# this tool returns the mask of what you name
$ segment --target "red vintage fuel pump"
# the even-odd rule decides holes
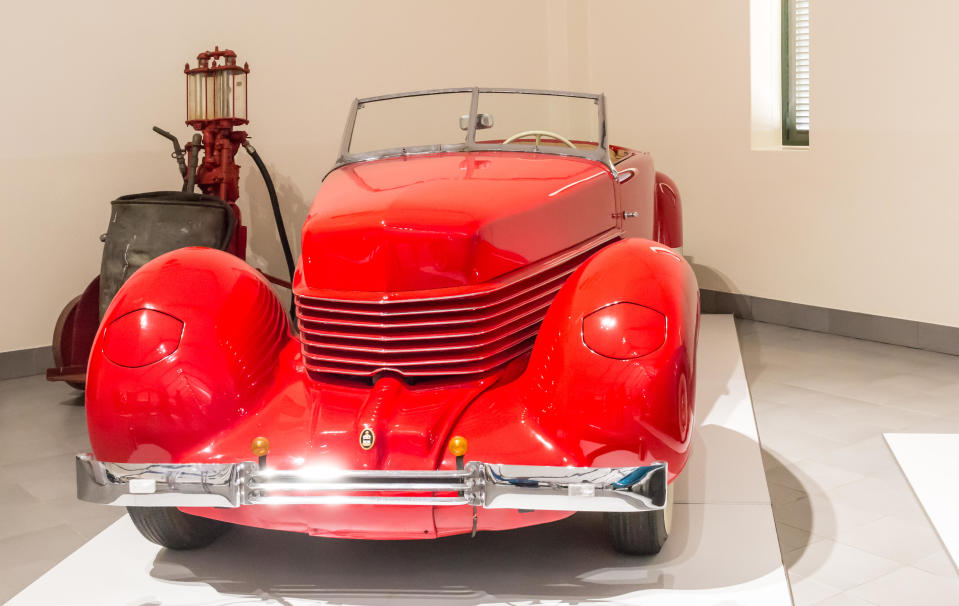
[[[247,142],[247,132],[235,128],[248,124],[247,113],[248,102],[247,87],[248,64],[244,63],[242,68],[237,65],[235,51],[216,48],[212,51],[200,53],[197,58],[198,66],[192,69],[188,62],[185,66],[187,124],[201,133],[200,142],[196,136],[186,147],[186,153],[194,164],[201,144],[204,153],[202,163],[195,167],[195,175],[188,169],[187,179],[195,178],[195,183],[204,194],[216,196],[230,204],[236,214],[237,226],[229,251],[245,259],[246,228],[240,224],[240,212],[235,203],[239,196],[239,167],[235,161],[236,152]],[[192,191],[189,181],[186,190]]]
[[[152,130],[171,141],[182,182],[180,190],[122,196],[113,202],[108,231],[100,237],[105,244],[100,273],[81,294],[67,304],[56,323],[52,345],[55,367],[47,370],[47,380],[65,381],[81,390],[85,383],[86,365],[100,319],[118,289],[137,268],[156,256],[186,246],[212,246],[245,259],[247,234],[238,205],[240,168],[236,162],[236,154],[242,146],[250,155],[265,181],[291,281],[294,265],[274,186],[265,164],[249,141],[247,132],[237,129],[248,124],[248,64],[238,65],[235,51],[216,48],[198,54],[196,68],[186,64],[186,124],[197,131],[183,148],[173,134],[157,127]],[[288,288],[290,282],[266,275],[270,281]]]

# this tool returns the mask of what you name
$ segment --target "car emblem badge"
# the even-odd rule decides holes
[[[359,441],[361,447],[365,450],[369,450],[373,447],[375,440],[375,436],[373,431],[369,428],[364,428],[360,434]]]

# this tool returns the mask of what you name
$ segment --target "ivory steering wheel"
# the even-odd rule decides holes
[[[544,136],[557,140],[571,148],[576,149],[576,146],[566,138],[558,134],[549,131],[541,130],[529,130],[516,133],[504,141],[503,144],[509,144],[518,139],[531,136],[535,136],[535,146],[539,147],[541,138]]]

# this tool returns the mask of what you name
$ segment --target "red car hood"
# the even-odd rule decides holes
[[[600,163],[585,159],[533,153],[495,152],[433,154],[393,158],[348,165],[333,171],[326,179],[315,200],[303,230],[303,264],[295,288],[299,294],[318,291],[392,292],[453,287],[480,283],[561,251],[614,227],[614,196],[611,173]]]

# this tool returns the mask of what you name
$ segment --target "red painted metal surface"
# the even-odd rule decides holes
[[[670,247],[677,248],[682,246],[683,240],[682,215],[681,201],[676,184],[667,176],[662,173],[656,172],[656,239]]]
[[[553,299],[571,273],[588,257],[617,237],[618,233],[611,231],[589,240],[547,260],[486,283],[480,288],[461,288],[458,294],[415,291],[415,299],[397,298],[360,302],[314,298],[304,295],[297,295],[297,308],[305,361],[310,372],[367,376],[389,371],[410,377],[469,375],[488,371],[531,349],[540,325]]]
[[[103,328],[94,343],[87,394],[88,424],[95,456],[100,460],[136,462],[231,462],[251,460],[250,443],[257,435],[270,438],[269,466],[282,469],[324,466],[353,469],[454,469],[455,461],[445,448],[452,434],[468,438],[467,460],[534,465],[623,466],[667,460],[671,482],[686,464],[693,411],[699,306],[695,277],[683,258],[652,238],[657,233],[656,178],[649,155],[631,153],[616,166],[636,173],[622,184],[601,163],[545,155],[483,151],[374,161],[340,168],[328,175],[303,230],[303,257],[294,282],[302,334],[295,338],[265,279],[235,256],[207,249],[182,249],[154,259],[129,279],[111,305],[104,324],[144,309],[165,313],[184,323],[176,351],[139,369],[121,366],[103,356]],[[194,508],[185,511],[235,523],[328,536],[383,539],[429,538],[472,531],[470,507],[382,506],[251,506],[234,509]],[[597,353],[583,342],[588,317],[617,303],[628,303],[666,318],[656,349],[623,360]],[[480,509],[479,530],[500,530],[557,520],[569,513]],[[643,238],[622,239],[623,210],[636,213]],[[377,437],[369,451],[359,447],[359,434],[369,427]],[[621,313],[621,322],[650,324],[648,314]],[[634,334],[626,339],[634,346],[643,339]]]
[[[66,305],[56,323],[52,340],[52,349],[55,367],[46,370],[47,381],[65,381],[75,388],[83,389],[87,362],[99,322],[99,276],[96,276],[82,293]]]
[[[302,272],[294,284],[296,292],[321,298],[378,298],[383,292],[392,298],[406,298],[411,291],[478,285],[571,247],[616,227],[613,179],[608,169],[599,163],[578,158],[511,152],[477,152],[409,156],[347,165],[331,173],[324,182],[304,226]],[[356,295],[353,291],[376,293],[371,296]]]

